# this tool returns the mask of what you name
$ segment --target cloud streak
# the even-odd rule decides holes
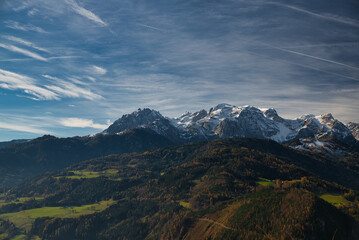
[[[6,49],[6,50],[22,54],[29,57],[36,59],[36,60],[45,61],[45,62],[49,60],[45,58],[38,54],[25,49],[20,48],[13,45],[9,45],[0,43],[0,47]]]
[[[0,88],[11,90],[21,90],[25,93],[32,96],[31,99],[36,100],[59,100],[66,97],[69,98],[84,98],[90,100],[96,100],[104,98],[99,95],[94,93],[90,90],[85,88],[80,87],[70,82],[67,82],[57,78],[46,75],[43,76],[46,78],[52,80],[57,83],[52,85],[38,86],[37,82],[33,78],[8,71],[0,69]]]
[[[27,31],[32,31],[40,33],[46,33],[48,32],[39,27],[35,26],[31,24],[27,24],[25,25],[21,24],[18,22],[9,20],[4,22],[7,28],[9,28],[17,30],[24,31],[29,32]]]
[[[356,27],[359,27],[359,22],[353,19],[347,18],[346,18],[340,16],[325,14],[321,14],[317,13],[301,8],[295,6],[289,5],[273,2],[269,2],[269,4],[272,4],[287,8],[294,10],[298,12],[304,13],[315,17],[327,20],[333,21],[344,24]]]
[[[0,122],[0,128],[5,129],[22,132],[32,133],[37,134],[48,134],[51,132],[43,130],[38,128],[27,126],[23,126],[21,125],[8,123],[4,122]]]
[[[24,39],[12,36],[11,36],[6,35],[2,37],[4,38],[11,41],[27,46],[40,51],[44,52],[49,53],[49,51],[47,49],[36,46],[34,43],[24,40]]]
[[[162,32],[165,32],[163,30],[156,27],[151,26],[149,25],[138,23],[135,24],[146,28],[147,28],[155,30]]]
[[[58,78],[47,75],[42,76],[46,78],[55,81],[57,85],[45,85],[45,87],[60,95],[71,98],[84,98],[92,101],[94,100],[103,99],[103,97],[99,95],[92,92],[91,90],[80,87],[70,82],[67,82],[62,80]]]
[[[107,23],[106,23],[99,17],[92,12],[78,5],[75,0],[65,0],[66,3],[71,7],[73,11],[82,16],[98,24],[99,25],[104,27],[108,25]]]
[[[289,53],[314,59],[330,63],[337,65],[342,66],[356,70],[359,70],[359,68],[339,62],[327,59],[326,59],[319,57],[307,54],[282,48],[275,47],[271,46],[274,50],[275,49]]]
[[[12,90],[21,90],[25,92],[27,94],[34,96],[32,99],[37,100],[58,100],[59,96],[55,93],[49,90],[42,87],[40,87],[36,85],[36,81],[32,78],[22,75],[8,71],[0,69],[0,88],[2,88]]]
[[[307,65],[296,62],[289,61],[267,56],[250,51],[247,50],[246,52],[253,55],[270,59],[280,62],[298,66],[309,69],[335,76],[343,78],[350,80],[359,81],[359,79],[341,74],[335,73],[336,72],[331,72],[326,70],[320,69],[319,68]]]

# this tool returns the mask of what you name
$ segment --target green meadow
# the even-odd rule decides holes
[[[84,179],[97,178],[103,176],[111,178],[116,176],[115,175],[119,172],[118,171],[117,169],[108,169],[100,172],[90,171],[69,171],[74,175],[66,176],[61,176],[55,177],[58,179],[62,178],[71,179]]]
[[[31,229],[32,224],[36,218],[47,217],[72,218],[90,214],[97,212],[100,212],[117,202],[113,200],[103,201],[95,204],[85,205],[77,207],[46,207],[21,211],[20,212],[1,214],[0,219],[12,221],[18,228],[28,231]]]
[[[270,180],[263,178],[258,178],[262,181],[258,181],[256,182],[258,186],[274,186],[274,183]]]
[[[25,235],[18,235],[16,236],[11,239],[12,240],[25,240],[27,236]]]
[[[328,194],[324,194],[319,197],[326,201],[337,207],[342,206],[343,206],[347,205],[348,201],[348,200],[345,199],[343,195]]]
[[[3,206],[11,204],[19,204],[27,202],[27,201],[36,200],[36,201],[44,199],[43,197],[22,197],[18,198],[12,201],[6,201],[8,202],[4,201],[6,200],[0,199],[0,209]],[[0,239],[1,240],[1,237]]]
[[[7,233],[4,233],[0,234],[0,240],[3,240],[7,238],[8,236],[8,234]]]
[[[179,203],[182,207],[186,208],[190,208],[190,203],[182,201],[179,202]]]

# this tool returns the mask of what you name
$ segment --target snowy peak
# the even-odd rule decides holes
[[[335,120],[332,114],[330,113],[323,115],[319,118],[321,118],[323,122],[333,122]]]
[[[233,137],[245,137],[268,138],[282,142],[289,140],[288,138],[295,134],[293,132],[298,122],[290,120],[286,121],[279,116],[274,108],[266,109],[261,109],[248,105],[241,107],[223,103],[211,108],[207,115],[205,110],[203,110],[194,114],[186,113],[175,119],[176,124],[183,129],[188,131],[198,137],[207,138],[205,139],[216,137],[224,138]]]
[[[353,136],[350,130],[341,122],[333,117],[334,116],[330,113],[318,116],[312,115],[306,115],[301,117],[300,119],[304,120],[304,126],[299,130],[298,138],[314,138],[318,140],[323,139],[334,139],[349,143],[349,142],[353,142]]]
[[[194,122],[196,122],[202,119],[208,115],[207,111],[205,110],[200,110],[200,111],[193,113],[187,112],[181,115],[180,117],[173,119],[173,122],[177,124],[178,125],[182,126],[186,126],[190,125]]]
[[[272,108],[267,109],[265,110],[264,108],[264,115],[268,118],[273,119],[279,117],[276,110]]]
[[[161,115],[159,112],[148,108],[140,109],[130,114],[124,114],[121,118],[117,120],[107,129],[102,134],[120,134],[130,129],[139,128],[147,128],[152,130],[159,134],[164,136],[168,138],[174,142],[182,142],[180,138],[179,133],[176,127],[172,124],[170,120]]]
[[[157,111],[146,108],[142,109],[139,109],[130,114],[126,114],[124,115],[119,119],[114,122],[109,128],[104,131],[104,133],[111,134],[113,134],[121,132],[128,129],[140,127],[147,127],[153,124],[157,121],[162,121],[160,120],[166,119]]]

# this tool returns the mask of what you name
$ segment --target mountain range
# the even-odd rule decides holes
[[[157,111],[146,108],[138,110],[130,114],[123,115],[120,119],[116,120],[109,128],[103,131],[102,134],[121,134],[129,129],[136,128],[147,128],[152,130],[159,134],[164,136],[176,143],[195,142],[206,140],[241,137],[242,138],[259,138],[270,139],[282,143],[286,143],[295,142],[292,147],[305,150],[312,150],[314,149],[334,154],[345,154],[345,148],[358,148],[358,142],[359,124],[351,123],[346,125],[333,117],[330,113],[323,115],[316,115],[310,114],[304,115],[296,119],[286,119],[278,115],[277,111],[272,108],[266,109],[249,106],[239,107],[227,104],[219,104],[208,111],[202,110],[193,113],[187,112],[176,118],[171,118],[165,117]]]

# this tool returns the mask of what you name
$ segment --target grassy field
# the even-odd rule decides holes
[[[94,204],[86,205],[78,207],[70,207],[66,208],[62,207],[46,207],[34,209],[31,209],[13,213],[9,213],[0,215],[0,219],[8,220],[12,222],[19,228],[28,231],[31,229],[32,224],[36,218],[45,217],[50,217],[71,218],[78,217],[82,215],[85,215],[103,211],[104,210],[115,203],[117,202],[113,200],[104,201]]]
[[[343,196],[343,195],[326,194],[324,194],[319,197],[326,201],[337,207],[344,206],[348,203],[348,199],[347,201]]]
[[[25,240],[27,236],[25,235],[18,235],[14,237],[9,240]],[[0,240],[8,239],[8,236],[5,232],[4,234],[0,234]],[[42,239],[37,236],[34,236],[30,239],[33,240],[40,240]]]
[[[12,238],[10,239],[13,240],[25,240],[26,239],[26,235],[18,235]]]
[[[190,208],[190,203],[181,201],[179,203],[182,207],[186,208]]]
[[[4,233],[0,234],[0,240],[3,240],[7,238],[8,236],[8,234],[7,233]]]
[[[44,199],[43,197],[22,197],[18,198],[13,201],[5,202],[5,200],[0,199],[0,209],[3,206],[10,204],[18,204],[26,202],[32,200],[36,200],[36,201]]]
[[[258,181],[256,182],[258,186],[274,186],[274,183],[270,180],[263,178],[258,178],[262,181]]]
[[[107,170],[99,172],[89,171],[69,171],[75,175],[67,176],[60,176],[55,178],[58,178],[77,179],[81,179],[88,178],[86,179],[93,178],[97,178],[103,176],[109,177],[110,178],[115,176],[118,172],[118,170],[114,169],[107,169]]]

